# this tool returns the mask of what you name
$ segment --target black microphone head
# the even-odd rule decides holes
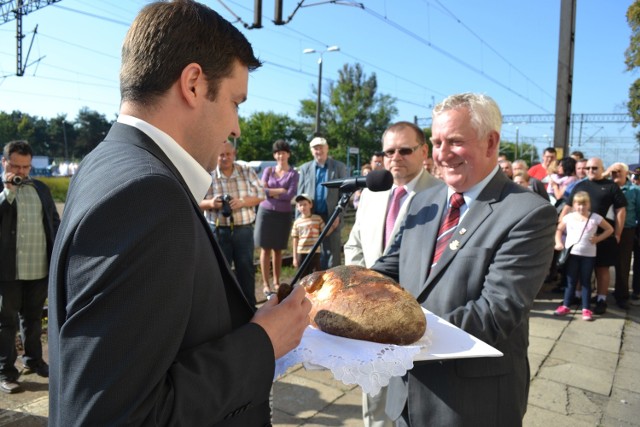
[[[366,176],[366,185],[368,189],[375,192],[380,191],[384,191],[388,190],[392,187],[393,183],[393,177],[391,173],[387,170],[375,170],[370,172]]]

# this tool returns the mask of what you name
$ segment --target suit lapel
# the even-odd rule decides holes
[[[181,185],[191,201],[192,206],[196,212],[196,217],[198,217],[207,234],[220,267],[224,280],[225,287],[228,289],[227,283],[231,282],[235,284],[233,287],[250,308],[251,306],[235,277],[231,272],[231,268],[223,254],[217,242],[214,237],[210,227],[200,209],[199,204],[194,198],[192,193],[182,176],[177,169],[164,152],[148,135],[136,128],[116,122],[105,139],[105,143],[110,140],[132,144],[148,152],[159,159],[172,173]]]
[[[423,284],[423,289],[419,290],[415,295],[419,295],[422,290],[430,283],[427,279],[427,274],[429,273],[430,261],[432,259],[438,230],[442,217],[447,198],[447,186],[443,186],[436,191],[431,199],[434,205],[437,205],[438,212],[436,214],[431,226],[424,227],[423,235],[417,237],[425,243],[418,246],[421,248],[420,255],[418,259],[419,267],[419,277],[423,277],[427,282]]]
[[[455,231],[447,247],[442,254],[437,264],[429,274],[426,280],[421,294],[433,285],[438,277],[448,266],[452,262],[456,255],[467,243],[473,236],[475,232],[480,226],[493,212],[492,204],[499,200],[501,194],[507,178],[502,173],[497,173],[474,201],[470,209],[461,221]],[[443,213],[444,203],[439,214],[438,229]],[[428,261],[432,258],[433,246],[430,250]],[[434,236],[432,242],[438,236]],[[446,199],[446,188],[444,198]]]
[[[369,235],[368,242],[381,253],[383,253],[385,249],[383,246],[384,242],[384,234],[386,215],[388,207],[390,190],[379,192],[373,192],[369,190],[363,190],[368,193],[367,195],[370,199],[368,204],[369,208],[367,211],[367,224],[362,232]],[[366,230],[377,230],[374,232],[369,232]]]

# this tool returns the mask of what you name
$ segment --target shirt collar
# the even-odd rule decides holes
[[[500,169],[498,165],[496,165],[492,172],[491,172],[482,180],[467,191],[463,193],[466,209],[469,209],[471,205],[488,184],[495,175]],[[451,196],[455,191],[450,188],[448,188],[447,200],[449,200]]]
[[[418,181],[422,175],[425,172],[423,168],[411,181],[401,187],[404,187],[407,193],[408,194],[414,191]],[[395,190],[395,188],[400,187],[394,183],[391,190]]]
[[[129,115],[121,114],[117,120],[120,123],[134,127],[141,131],[151,138],[156,144],[165,154],[176,168],[183,178],[196,201],[203,200],[211,184],[211,175],[183,148],[168,134],[147,122],[143,120]]]

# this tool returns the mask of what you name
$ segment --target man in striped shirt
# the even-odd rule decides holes
[[[236,163],[236,150],[232,143],[226,142],[218,157],[217,169],[212,172],[212,185],[204,200],[200,204],[219,244],[229,264],[233,263],[236,276],[249,302],[255,307],[256,302],[255,291],[255,282],[253,226],[256,215],[255,207],[265,198],[265,192],[261,182],[254,171],[248,166],[244,166]]]

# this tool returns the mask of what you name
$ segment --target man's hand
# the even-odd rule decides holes
[[[10,191],[14,191],[15,187],[12,183],[13,178],[16,176],[15,173],[10,173],[12,172],[5,171],[5,180],[2,184]]]
[[[300,343],[304,330],[309,324],[309,313],[311,309],[311,303],[306,297],[306,290],[301,286],[296,286],[288,297],[279,304],[277,298],[271,298],[258,310],[251,321],[259,325],[265,330],[269,337],[273,346],[276,359],[280,358],[293,349]]]

